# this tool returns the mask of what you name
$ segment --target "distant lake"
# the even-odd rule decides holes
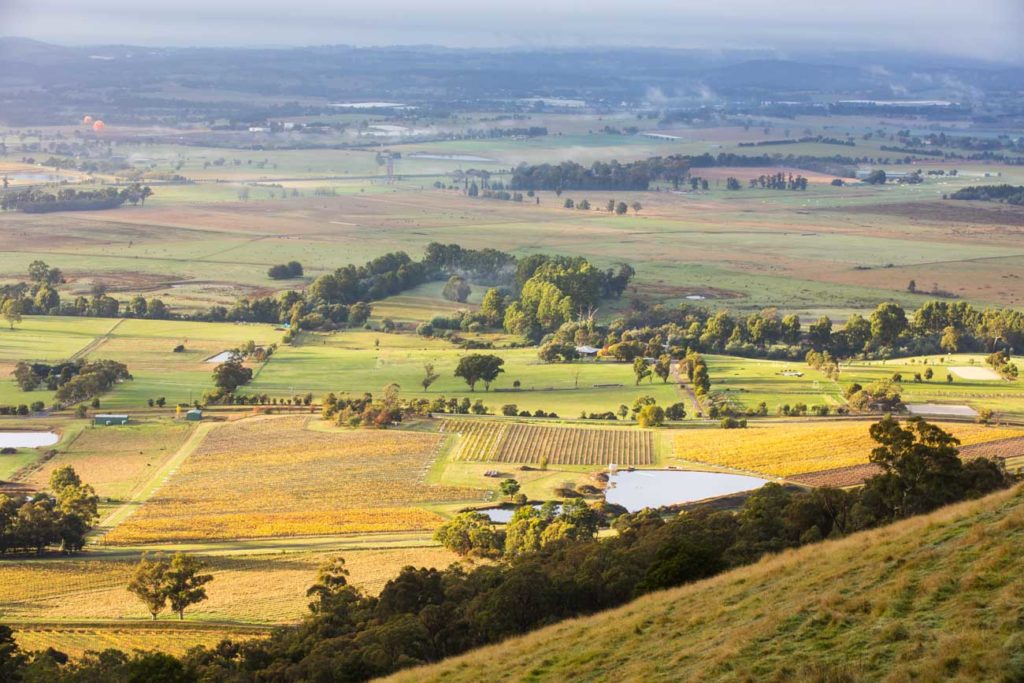
[[[759,488],[769,481],[749,476],[722,473],[666,470],[635,470],[623,471],[611,475],[605,497],[607,502],[623,506],[630,512],[695,501],[742,492]]]
[[[53,445],[59,441],[59,435],[53,432],[0,432],[0,448],[6,448],[10,447],[19,448],[30,448]]]

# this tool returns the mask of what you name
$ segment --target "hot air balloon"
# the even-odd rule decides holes
[[[101,120],[96,120],[93,124],[93,128],[94,132],[101,133],[105,128],[105,123]]]
[[[82,120],[83,125],[92,125],[94,120],[92,116],[88,115],[85,115]]]

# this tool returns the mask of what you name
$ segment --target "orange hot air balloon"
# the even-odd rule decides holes
[[[96,120],[93,124],[93,130],[98,133],[103,131],[105,128],[105,123],[101,120]]]
[[[94,120],[93,117],[89,115],[85,115],[83,118],[82,123],[85,125],[92,125]]]

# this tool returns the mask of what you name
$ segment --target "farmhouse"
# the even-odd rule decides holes
[[[575,346],[575,351],[582,356],[593,357],[601,350],[592,346],[585,345]]]

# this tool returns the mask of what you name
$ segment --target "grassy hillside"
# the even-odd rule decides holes
[[[622,608],[588,618],[570,621],[435,665],[394,676],[395,681],[561,680],[814,681],[908,680],[1015,681],[1024,679],[1024,574],[1024,487],[948,508],[934,514],[824,545],[805,547],[699,583],[644,597]]]

